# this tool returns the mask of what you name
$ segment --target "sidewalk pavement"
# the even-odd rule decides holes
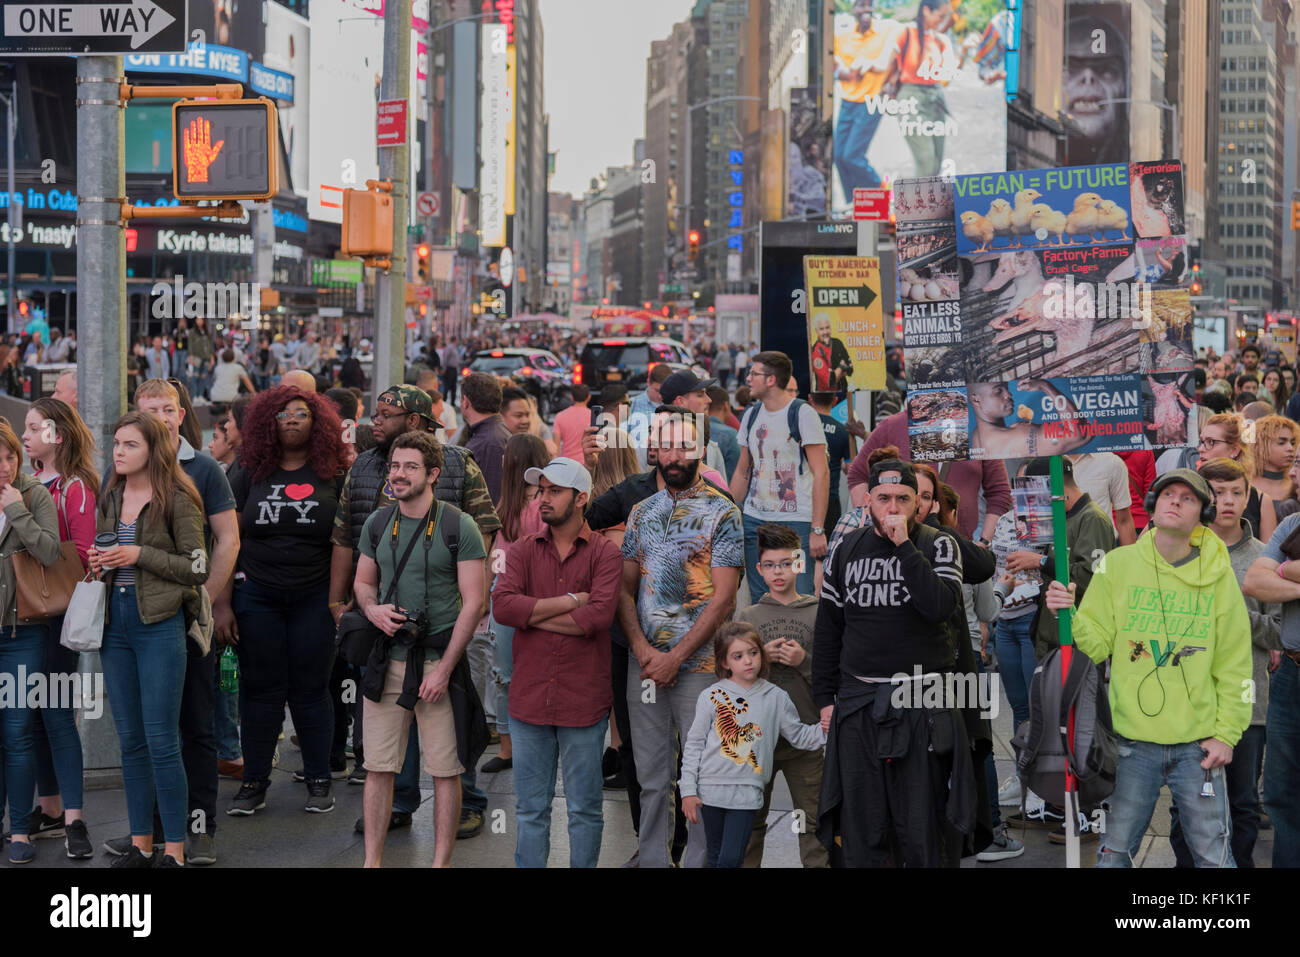
[[[240,785],[236,781],[221,779],[215,840],[219,867],[280,867],[313,868],[360,867],[364,858],[363,836],[354,833],[354,824],[362,811],[362,787],[334,781],[335,809],[327,814],[304,813],[306,785],[292,781],[292,772],[300,768],[300,752],[290,744],[291,726],[286,715],[285,738],[280,742],[281,762],[273,774],[266,808],[251,817],[228,817],[224,811]],[[481,835],[456,844],[452,865],[462,867],[512,867],[515,842],[512,770],[493,775],[480,772],[477,780],[490,802]],[[84,814],[97,855],[89,861],[67,860],[62,839],[38,840],[36,866],[72,868],[107,867],[112,858],[102,852],[103,841],[127,834],[125,795],[120,786],[87,790]],[[383,865],[390,867],[426,867],[431,865],[434,841],[432,780],[422,775],[422,804],[411,825],[388,834]],[[799,856],[790,793],[783,777],[778,777],[773,793],[763,867],[799,867]],[[605,823],[599,867],[620,867],[637,849],[625,791],[605,790]],[[989,865],[967,857],[961,867],[995,870],[1026,867],[1064,868],[1065,847],[1049,843],[1047,830],[1012,830],[1012,836],[1026,844],[1023,856]],[[1169,842],[1169,793],[1163,790],[1137,862],[1143,868],[1170,868],[1175,862]],[[1014,774],[1011,708],[1002,694],[1001,707],[994,721],[995,751],[999,782]],[[566,867],[569,859],[562,774],[557,782],[552,821],[550,867]],[[1274,832],[1261,830],[1254,855],[1257,866],[1269,867]],[[1097,844],[1085,843],[1081,850],[1082,867],[1095,866]],[[480,765],[497,752],[494,746],[481,758]],[[0,868],[15,868],[1,854]],[[1004,816],[1016,809],[1002,808]]]

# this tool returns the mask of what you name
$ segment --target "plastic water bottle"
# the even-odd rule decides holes
[[[239,671],[237,655],[234,647],[228,645],[224,650],[220,658],[219,671],[220,690],[225,693],[237,692],[239,687]]]

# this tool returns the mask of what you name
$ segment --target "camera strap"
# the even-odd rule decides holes
[[[408,560],[420,535],[413,534],[399,561],[397,555],[397,548],[401,519],[400,507],[394,503],[392,510],[392,523],[390,535],[390,547],[394,565],[394,573],[382,604],[391,604],[396,594],[398,582]],[[435,515],[439,505],[435,500],[424,520],[425,528],[424,536],[425,542],[426,568],[427,573],[427,556],[435,523]],[[427,575],[426,573],[425,596],[427,606]]]

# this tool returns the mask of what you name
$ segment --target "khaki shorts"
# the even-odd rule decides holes
[[[425,771],[434,777],[448,778],[460,775],[465,770],[458,760],[455,724],[449,694],[444,694],[435,704],[418,699],[413,713],[395,703],[401,694],[407,662],[403,660],[388,662],[382,701],[377,703],[365,697],[363,707],[363,729],[364,765],[367,770],[382,773],[399,773],[404,762],[412,717],[417,721]],[[423,674],[426,678],[436,666],[437,661],[425,661]]]

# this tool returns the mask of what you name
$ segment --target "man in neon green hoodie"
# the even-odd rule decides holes
[[[1074,644],[1095,662],[1111,661],[1110,703],[1119,749],[1117,778],[1098,855],[1098,867],[1130,867],[1143,839],[1162,785],[1167,785],[1179,810],[1187,842],[1198,867],[1235,867],[1229,844],[1230,818],[1224,766],[1232,761],[1232,750],[1250,721],[1251,641],[1247,610],[1224,544],[1203,526],[1213,519],[1213,493],[1204,479],[1189,469],[1174,469],[1155,481],[1145,503],[1153,526],[1137,543],[1115,549],[1104,557],[1073,621]],[[1074,606],[1073,590],[1053,581],[1045,597],[1052,614]]]

